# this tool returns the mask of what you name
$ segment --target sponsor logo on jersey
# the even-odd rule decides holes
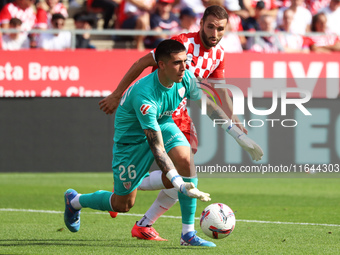
[[[162,118],[164,116],[172,116],[174,112],[174,110],[170,110],[172,111],[166,111],[159,115],[158,119]]]
[[[148,114],[149,112],[148,111],[151,106],[152,105],[143,104],[140,108],[141,113],[144,115]]]

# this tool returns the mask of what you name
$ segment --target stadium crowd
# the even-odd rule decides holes
[[[195,32],[199,30],[199,23],[205,8],[211,5],[221,5],[226,9],[229,15],[229,21],[226,35],[222,38],[221,43],[226,52],[240,52],[244,51],[261,52],[327,52],[340,51],[340,0],[88,0],[81,4],[75,0],[71,0],[62,2],[58,0],[0,0],[0,24],[2,29],[11,28],[21,29],[21,32],[0,34],[0,48],[4,50],[14,50],[36,48],[47,50],[63,50],[71,48],[71,33],[65,30],[58,33],[29,33],[33,29],[64,29],[66,19],[73,18],[75,29],[98,29],[98,17],[103,19],[103,29],[123,29],[150,30],[159,32],[158,36],[146,36],[142,35],[130,36],[113,36],[114,42],[134,41],[137,49],[154,48],[163,40],[170,37],[161,33],[163,31],[171,31],[172,33]],[[76,36],[76,48],[96,49],[91,43],[91,37],[89,33]],[[232,33],[242,31],[254,32],[254,36]],[[260,34],[255,32],[266,32]]]

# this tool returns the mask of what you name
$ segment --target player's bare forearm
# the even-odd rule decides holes
[[[231,120],[229,117],[220,106],[216,105],[211,99],[207,98],[206,102],[207,112],[208,117],[212,120],[218,119],[222,119],[230,121]]]
[[[236,115],[233,114],[233,103],[231,98],[228,93],[228,90],[223,88],[216,88],[217,91],[221,97],[223,109],[224,111],[231,120],[245,133],[248,134],[248,130],[242,125],[239,123],[241,123],[239,119]]]
[[[103,111],[107,114],[112,114],[117,108],[119,104],[119,102],[124,92],[134,80],[138,78],[138,77],[147,67],[155,65],[155,62],[151,53],[148,53],[148,54],[136,61],[130,68],[124,76],[118,85],[118,87],[108,96],[99,102],[100,108]]]
[[[173,163],[168,155],[165,150],[162,137],[161,131],[156,131],[149,129],[145,129],[144,132],[146,136],[151,150],[154,156],[155,160],[157,164],[165,175],[172,169],[176,169]]]
[[[222,103],[222,105],[226,114],[231,118],[233,113],[233,108],[232,101],[229,95],[227,90],[222,88],[216,88],[216,90],[221,97]]]

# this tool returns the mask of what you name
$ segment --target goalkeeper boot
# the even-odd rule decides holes
[[[132,237],[135,237],[139,239],[149,240],[160,241],[169,241],[166,239],[164,239],[160,237],[158,232],[151,226],[141,227],[143,226],[139,226],[138,227],[137,222],[132,229],[131,231]]]
[[[185,234],[186,235],[181,234],[181,240],[180,244],[183,246],[199,246],[212,247],[216,247],[216,246],[213,242],[207,241],[201,238],[196,235],[197,231],[192,231]]]
[[[109,213],[112,218],[116,218],[118,214],[118,212],[110,211],[109,212]],[[113,194],[114,192],[114,186],[112,192]]]
[[[72,207],[71,202],[74,197],[78,195],[78,194],[75,190],[71,189],[68,189],[64,194],[65,205],[64,220],[65,224],[67,227],[71,232],[78,232],[80,227],[80,211],[82,210],[77,210]]]

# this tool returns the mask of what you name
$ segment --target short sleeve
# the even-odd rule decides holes
[[[157,104],[152,101],[146,98],[142,95],[138,95],[133,102],[133,107],[136,113],[137,118],[140,123],[142,129],[151,129],[156,131],[160,131],[160,129],[159,125],[157,121]]]
[[[190,100],[194,100],[192,101],[199,100],[201,97],[202,92],[201,89],[199,87],[198,81],[197,80],[193,73],[187,70],[183,79],[183,82],[186,88],[189,88],[185,91],[187,91],[187,95],[185,96]]]

